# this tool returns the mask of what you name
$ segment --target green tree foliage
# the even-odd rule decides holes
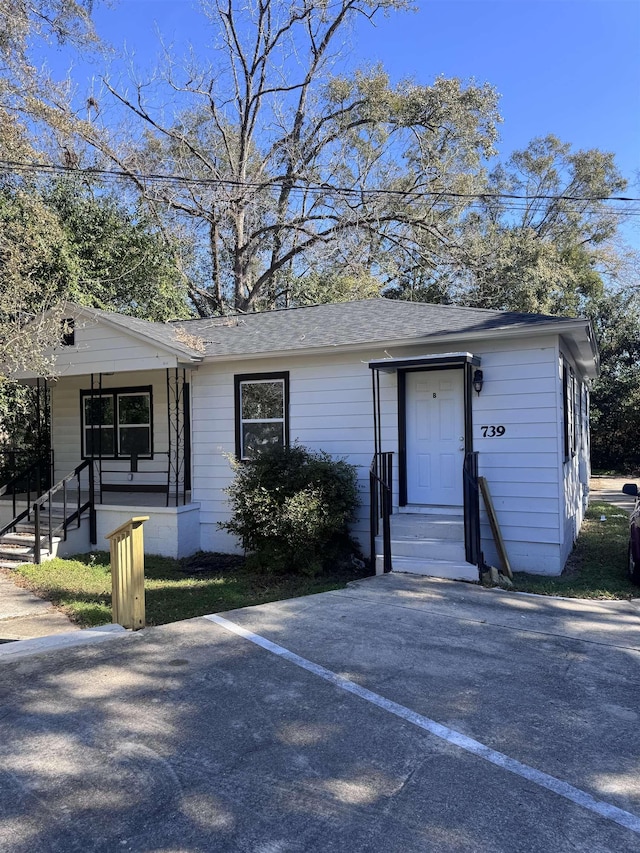
[[[353,552],[354,548],[349,539],[348,525],[359,502],[356,469],[342,460],[335,460],[323,452],[316,453],[300,446],[270,448],[261,452],[250,462],[237,463],[234,481],[228,490],[233,518],[219,526],[237,536],[255,566],[265,571],[314,573]]]
[[[606,295],[590,304],[588,312],[594,324],[601,356],[601,372],[599,378],[594,382],[591,397],[591,418],[592,436],[591,455],[593,468],[640,472],[640,445],[635,427],[640,405],[640,297],[636,294],[618,292]]]
[[[182,318],[189,316],[184,278],[176,261],[179,246],[169,241],[145,216],[135,216],[115,195],[93,188],[85,182],[70,179],[57,182],[46,191],[46,202],[57,214],[76,264],[77,273],[66,289],[67,297],[81,304],[157,321]]]
[[[470,257],[456,300],[482,307],[556,314],[577,314],[589,299],[597,298],[603,294],[602,274],[608,242],[616,233],[618,222],[605,205],[606,199],[625,188],[626,183],[616,168],[613,155],[596,149],[577,151],[553,136],[533,140],[524,151],[515,152],[506,165],[498,167],[489,177],[487,192],[479,211],[470,213],[464,221],[463,234],[468,243]],[[522,199],[508,199],[509,195],[526,196]]]
[[[71,128],[67,122],[67,113],[61,106],[66,103],[68,93],[65,81],[59,83],[52,78],[46,66],[34,58],[34,48],[47,43],[68,45],[80,50],[98,51],[100,44],[91,21],[92,0],[0,0],[0,113],[4,112],[14,117],[20,116],[38,124],[39,133],[45,129],[68,135]]]
[[[588,302],[601,296],[612,263],[612,242],[620,222],[606,205],[606,199],[624,189],[627,184],[616,168],[613,155],[597,150],[576,151],[553,136],[533,140],[525,150],[515,152],[506,164],[500,165],[488,176],[480,196],[460,218],[458,232],[458,250],[452,253],[434,270],[418,266],[401,271],[394,289],[396,295],[418,300],[448,302],[495,309],[574,315],[584,310]]]
[[[34,370],[47,374],[51,368],[51,359],[46,355],[47,349],[60,337],[60,296],[65,293],[69,281],[77,275],[77,264],[56,214],[48,208],[37,193],[30,189],[0,188],[0,379],[22,370]]]

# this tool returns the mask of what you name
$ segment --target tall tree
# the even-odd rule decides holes
[[[82,304],[156,321],[189,317],[186,283],[176,258],[182,246],[168,240],[149,219],[138,211],[134,211],[113,193],[95,185],[69,177],[55,182],[45,190],[45,202],[57,215],[76,265],[76,275],[67,283],[66,296]]]
[[[16,190],[5,188],[0,189],[0,379],[22,370],[35,370],[47,373],[51,368],[51,362],[46,353],[47,348],[59,338],[61,316],[56,309],[69,281],[76,273],[75,261],[57,217],[42,201],[36,193],[22,189]]]
[[[613,154],[594,149],[574,151],[571,146],[552,136],[533,140],[525,150],[514,153],[506,165],[499,166],[489,177],[486,192],[478,206],[464,220],[463,234],[468,246],[471,260],[462,273],[455,297],[457,301],[490,308],[573,314],[584,308],[587,300],[599,297],[603,291],[603,279],[610,257],[612,239],[616,233],[619,221],[606,204],[607,198],[623,190],[627,184],[616,167]]]
[[[43,156],[32,146],[33,128],[43,126],[38,122],[53,115],[52,101],[60,90],[32,56],[33,46],[44,40],[70,43],[80,47],[97,43],[89,16],[91,3],[77,0],[34,0],[28,3],[14,0],[0,0],[0,378],[20,369],[47,370],[50,366],[44,351],[59,337],[60,329],[56,306],[76,272],[75,260],[58,217],[44,201],[31,172],[14,164],[29,163]],[[61,112],[60,119],[67,121]]]
[[[601,357],[601,373],[593,385],[591,403],[592,446],[591,451],[592,463],[595,468],[632,472],[640,470],[640,452],[635,425],[640,404],[640,298],[637,293],[619,291],[607,294],[589,304],[588,313],[594,324]]]
[[[181,68],[172,55],[166,55],[162,98],[142,82],[128,93],[106,84],[113,96],[140,120],[138,138],[117,150],[95,123],[82,125],[85,138],[125,171],[160,217],[184,217],[206,240],[209,281],[191,292],[201,314],[219,311],[229,304],[241,312],[290,302],[292,282],[310,268],[321,274],[333,268],[364,269],[384,283],[408,263],[433,265],[442,254],[458,250],[453,226],[465,203],[455,196],[478,187],[484,159],[492,154],[498,118],[496,93],[489,85],[464,85],[458,80],[439,79],[430,87],[406,81],[394,87],[380,68],[342,74],[337,60],[350,26],[356,19],[407,7],[406,0],[340,0],[332,5],[320,0],[297,3],[268,0],[242,6],[227,0],[210,0],[203,5],[221,49],[212,64],[199,58]],[[185,180],[145,179],[143,173],[181,175]],[[171,97],[173,116],[153,106]]]

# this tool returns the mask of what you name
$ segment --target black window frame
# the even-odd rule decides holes
[[[75,320],[72,318],[66,318],[61,321],[61,346],[75,346]]]
[[[289,371],[241,374],[234,375],[235,438],[236,460],[243,462],[250,461],[250,457],[243,457],[242,448],[241,387],[243,383],[258,382],[264,382],[278,380],[283,382],[283,419],[284,447],[290,446],[289,403],[290,399],[289,382]]]
[[[153,386],[147,386],[139,386],[97,389],[80,391],[80,418],[82,459],[101,458],[119,460],[131,460],[131,454],[120,453],[118,414],[119,410],[118,403],[118,397],[145,393],[149,395],[149,425],[150,453],[136,455],[138,459],[154,459],[153,395]],[[96,398],[113,397],[114,453],[100,453],[88,454],[86,448],[86,429],[91,428],[85,426],[85,399]]]
[[[563,420],[564,462],[568,461],[576,455],[577,447],[578,414],[576,410],[576,399],[578,383],[573,369],[563,358],[562,365],[563,409]]]

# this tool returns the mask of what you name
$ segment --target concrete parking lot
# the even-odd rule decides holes
[[[579,602],[521,595],[426,578],[394,575],[357,582],[345,590],[222,614],[226,623],[201,618],[110,639],[99,645],[25,658],[0,666],[0,848],[7,853],[46,851],[322,851],[634,851],[640,849],[640,610],[636,602]]]

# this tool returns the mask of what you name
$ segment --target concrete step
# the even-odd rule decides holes
[[[15,530],[16,534],[35,536],[35,525],[32,523],[25,523],[17,524]],[[40,524],[40,533],[41,537],[48,536],[49,529],[48,525],[44,525]],[[55,531],[57,530],[58,524],[62,524],[62,519],[59,520],[53,519],[54,526],[53,527],[54,535],[56,535]]]
[[[7,544],[28,545],[33,546],[35,542],[35,531],[27,531],[17,530],[13,533],[8,533],[1,537],[0,538],[0,545]],[[41,528],[40,539],[41,543],[48,542],[48,531],[43,531]],[[54,543],[61,541],[61,537],[54,535],[52,538]]]
[[[464,542],[443,538],[434,539],[426,538],[397,538],[392,535],[391,544],[391,552],[393,556],[406,557],[464,562],[466,554]],[[383,539],[379,535],[376,539],[376,554],[383,554]]]
[[[12,570],[16,568],[21,565],[23,565],[24,561],[19,559],[12,559],[0,558],[0,568]]]
[[[16,534],[10,534],[4,537],[0,537],[0,561],[6,561],[15,563],[34,562],[34,548],[35,540],[32,535],[27,541],[23,538],[15,541]],[[58,544],[61,540],[60,537],[53,537],[52,549],[50,553],[48,548],[41,545],[40,556],[41,560],[45,560],[50,559],[56,556]],[[9,536],[10,541],[6,541]]]
[[[478,567],[463,561],[429,560],[404,557],[392,557],[392,570],[395,572],[416,574],[472,582],[479,582]],[[376,557],[376,573],[381,574],[383,569],[381,557]]]
[[[446,539],[464,541],[464,520],[458,515],[431,515],[396,513],[391,516],[390,523],[392,538],[397,539],[407,539],[411,538],[424,539]]]

